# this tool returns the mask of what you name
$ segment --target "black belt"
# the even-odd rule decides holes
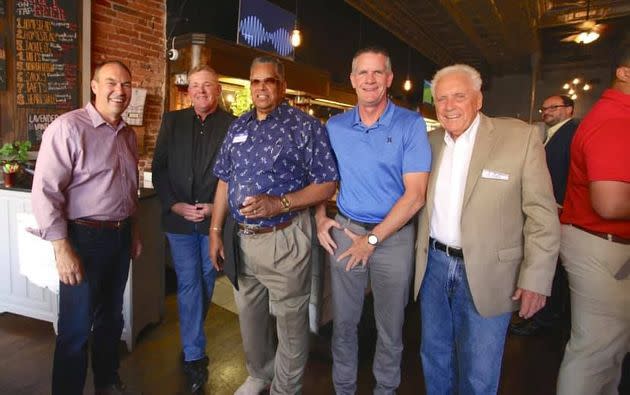
[[[92,228],[99,229],[120,230],[131,222],[129,217],[123,220],[115,221],[107,221],[95,220],[84,218],[80,218],[68,221],[75,224]]]
[[[429,241],[432,248],[445,252],[447,256],[453,256],[458,258],[463,259],[463,250],[460,248],[448,246],[449,245],[444,244],[433,238],[430,238]]]
[[[344,215],[340,212],[337,214],[339,215],[346,220],[351,223],[359,226],[369,231],[373,230],[376,226],[380,224],[381,223],[368,223],[354,220]]]

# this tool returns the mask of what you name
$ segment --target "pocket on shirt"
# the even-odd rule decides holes
[[[524,255],[522,246],[517,247],[503,249],[498,251],[498,258],[500,263],[522,262]]]

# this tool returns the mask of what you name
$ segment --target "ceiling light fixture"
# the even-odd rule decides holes
[[[298,0],[296,0],[295,5],[295,19],[294,28],[291,34],[290,39],[291,45],[295,48],[300,46],[302,41],[301,32],[299,28],[298,21]]]
[[[587,0],[586,9],[586,19],[582,25],[584,26],[585,30],[574,37],[574,42],[587,45],[597,40],[601,36],[597,30],[597,26],[596,22],[589,19],[590,7],[590,0]]]
[[[583,32],[577,35],[577,36],[574,41],[579,44],[589,44],[597,40],[600,36],[596,31],[591,31],[587,32]]]
[[[405,81],[404,80],[403,88],[406,92],[410,91],[412,87],[412,83],[410,79],[410,46],[408,46],[407,69],[407,77]]]
[[[583,86],[583,90],[585,91],[589,91],[591,88],[591,86],[587,83]]]

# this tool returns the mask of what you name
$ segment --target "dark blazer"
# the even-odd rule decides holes
[[[571,119],[558,129],[545,146],[547,164],[551,176],[555,200],[558,204],[563,205],[569,170],[570,160],[570,149],[573,137],[580,122],[575,119]]]
[[[193,223],[174,213],[170,209],[176,202],[183,202],[193,204],[193,169],[192,156],[194,111],[192,107],[182,110],[164,113],[152,163],[152,178],[153,184],[162,204],[162,226],[165,231],[171,233],[189,234],[196,231],[207,235],[209,226],[209,217],[200,223]],[[204,195],[197,198],[201,202],[213,202],[217,181],[213,171],[216,154],[223,141],[228,128],[235,117],[219,108],[210,116],[217,117],[216,122],[218,126],[211,130],[210,142],[211,146],[211,155],[201,159],[204,161],[205,175],[203,182],[208,186],[204,190]]]

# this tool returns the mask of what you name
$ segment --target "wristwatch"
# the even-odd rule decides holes
[[[282,212],[289,212],[291,207],[291,203],[285,194],[280,196],[280,200],[282,207]]]
[[[377,246],[379,242],[379,240],[377,236],[375,234],[371,233],[368,234],[367,243],[373,246]]]

